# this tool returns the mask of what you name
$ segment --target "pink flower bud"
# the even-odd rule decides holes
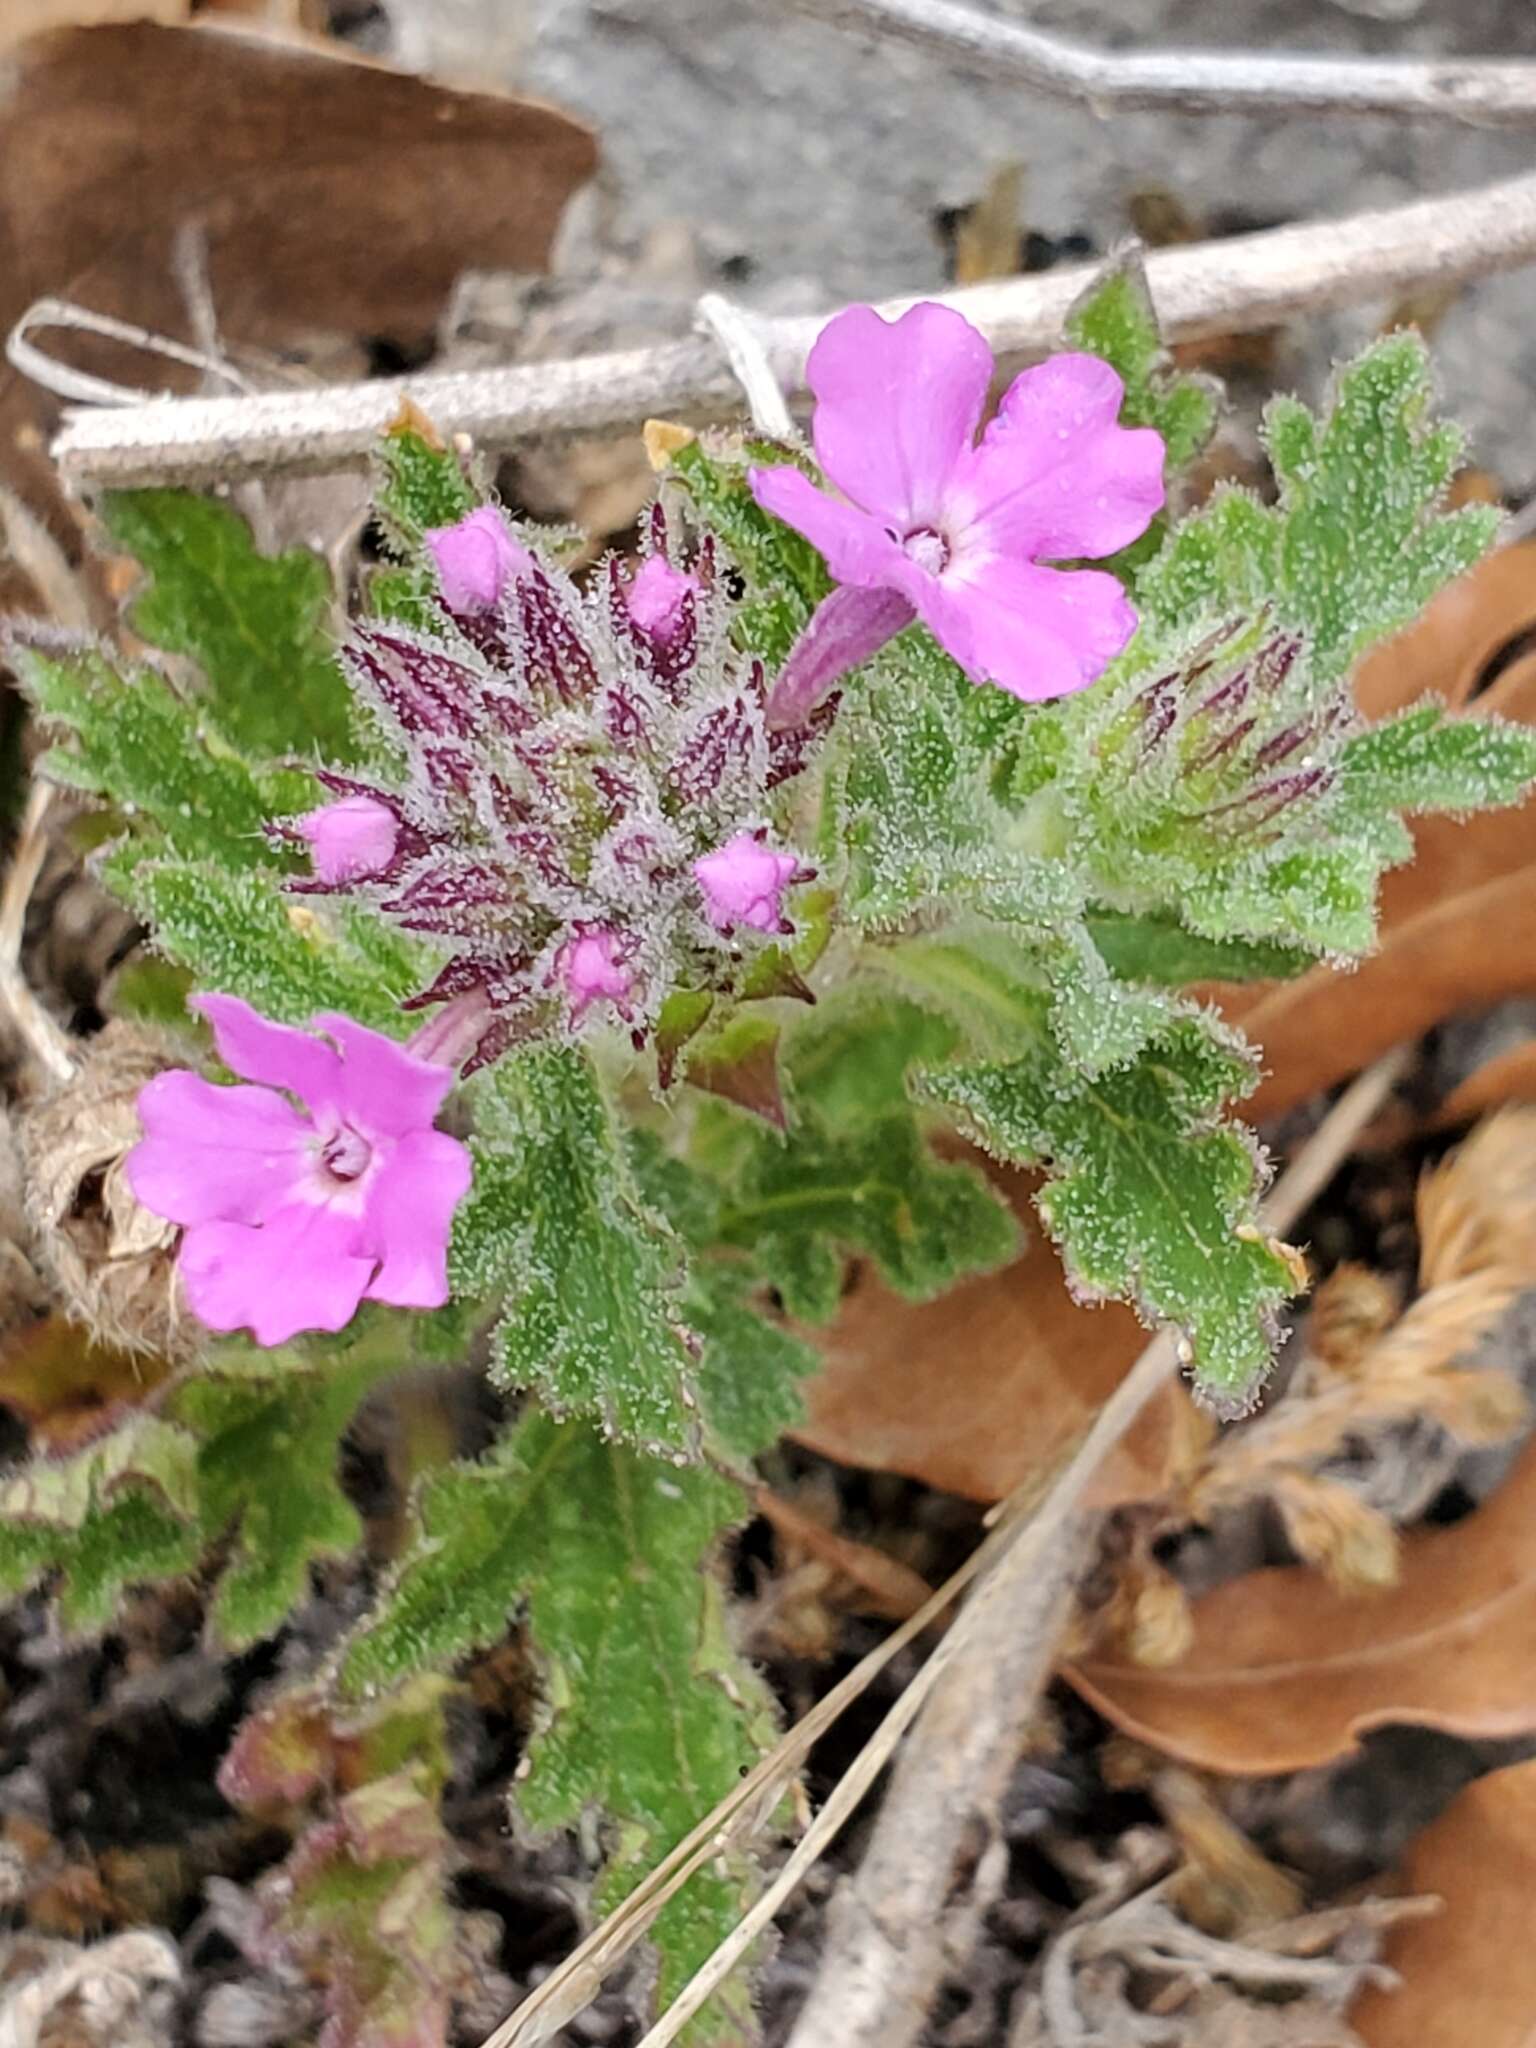
[[[450,611],[474,614],[495,607],[511,579],[530,573],[535,565],[532,554],[511,534],[502,515],[492,506],[481,506],[451,526],[426,530],[425,540],[437,569],[441,594]]]
[[[712,923],[724,932],[739,924],[763,932],[783,932],[790,929],[783,905],[784,892],[800,866],[795,855],[774,852],[752,833],[742,830],[723,846],[693,863],[693,871],[701,886]]]
[[[578,1020],[593,1003],[603,999],[611,1000],[622,1014],[626,1014],[626,1001],[633,987],[633,977],[619,956],[620,940],[614,932],[601,929],[570,940],[557,954],[556,975],[563,984],[570,999],[573,1021]]]
[[[295,828],[310,845],[316,874],[325,883],[342,883],[379,874],[389,865],[395,854],[400,830],[394,813],[384,804],[369,796],[355,795],[321,807],[295,820]]]
[[[669,646],[683,626],[684,601],[699,589],[697,577],[674,568],[662,555],[653,555],[644,561],[629,585],[625,599],[630,618],[639,629],[660,646]]]

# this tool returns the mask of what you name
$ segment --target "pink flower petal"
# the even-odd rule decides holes
[[[899,590],[841,585],[824,598],[797,639],[773,687],[765,707],[765,722],[770,732],[784,731],[803,724],[844,674],[868,659],[914,621],[914,607]]]
[[[147,1136],[127,1155],[126,1174],[135,1197],[155,1214],[185,1226],[219,1219],[257,1225],[286,1199],[307,1170],[314,1127],[279,1094],[254,1086],[219,1087],[184,1069],[157,1075],[140,1093],[137,1106]]]
[[[333,1102],[341,1077],[341,1061],[334,1050],[306,1032],[265,1019],[241,999],[229,995],[211,994],[194,997],[189,1005],[209,1019],[219,1055],[229,1069],[243,1079],[296,1093],[312,1111],[322,1110]]]
[[[758,504],[809,539],[826,560],[830,572],[838,582],[866,588],[884,587],[892,582],[906,558],[880,519],[830,497],[794,467],[750,470],[749,483]]]
[[[977,449],[957,467],[947,504],[956,548],[1051,560],[1107,557],[1139,537],[1164,501],[1162,438],[1152,429],[1123,429],[1117,422],[1124,389],[1119,375],[1097,356],[1066,352],[1024,371],[1011,385]]]
[[[247,1327],[262,1347],[281,1345],[304,1330],[338,1331],[352,1319],[374,1271],[375,1259],[358,1254],[362,1219],[326,1205],[295,1203],[274,1213],[259,1229],[233,1222],[201,1222],[186,1231],[178,1264],[188,1304],[201,1322],[220,1333]]]
[[[325,1031],[341,1050],[335,1102],[343,1117],[364,1134],[402,1135],[430,1126],[454,1080],[452,1068],[425,1061],[402,1045],[340,1013],[325,1012],[313,1019],[314,1027]]]
[[[987,342],[957,311],[932,303],[921,303],[890,324],[868,307],[852,307],[827,323],[807,359],[807,381],[817,400],[812,435],[818,459],[831,480],[855,503],[905,532],[938,524],[949,474],[971,445],[993,373],[993,358]]]
[[[369,1190],[364,1219],[368,1245],[383,1263],[365,1290],[367,1297],[396,1306],[423,1309],[439,1307],[448,1299],[446,1251],[453,1212],[472,1182],[472,1165],[467,1147],[447,1134],[422,1130],[403,1138]]]
[[[991,682],[1027,701],[1040,701],[1071,693],[1093,682],[1134,636],[1138,617],[1118,579],[1106,571],[1064,571],[994,561],[961,580],[950,577],[932,579],[917,608],[937,639],[974,680]]]

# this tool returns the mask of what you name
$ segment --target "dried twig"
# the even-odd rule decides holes
[[[1536,63],[1517,59],[1388,58],[1191,50],[1109,52],[944,0],[791,0],[799,11],[846,29],[913,46],[992,82],[1013,82],[1053,97],[1085,102],[1097,113],[1131,109],[1186,113],[1369,113],[1480,124],[1536,125]]]
[[[407,396],[448,435],[463,433],[488,449],[506,449],[557,436],[631,429],[649,416],[717,418],[741,402],[737,377],[713,335],[649,347],[478,372],[428,375],[223,399],[191,398],[71,414],[54,447],[65,481],[74,487],[226,484],[246,478],[360,468]],[[1147,274],[1164,333],[1172,341],[1259,329],[1303,311],[1385,297],[1511,268],[1536,258],[1536,173],[1462,193],[1350,217],[1154,252],[1147,258]],[[1098,271],[1080,266],[1039,276],[978,285],[944,295],[981,329],[1006,364],[1058,345],[1064,317]],[[805,358],[827,316],[757,321],[753,331],[786,394],[803,395]],[[880,307],[889,317],[912,301],[905,298]]]

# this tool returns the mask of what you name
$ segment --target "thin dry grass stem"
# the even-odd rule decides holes
[[[910,1618],[823,1699],[484,2043],[482,2048],[538,2048],[595,1998],[606,1977],[643,1936],[665,1902],[705,1863],[771,1820],[785,1789],[820,1736],[886,1665],[978,1579],[984,1582],[958,1624],[945,1635],[797,1848],[768,1895],[699,1972],[639,2046],[662,2048],[712,1992],[815,1861],[825,1852],[912,1718],[938,1694],[948,1694],[952,1712],[965,1713],[979,1663],[991,1674],[999,1643],[1031,1677],[1010,1705],[1025,1720],[1048,1677],[1071,1604],[1067,1598],[1090,1527],[1077,1508],[1099,1464],[1178,1366],[1176,1341],[1166,1332],[1151,1342],[1058,1473],[1035,1477],[994,1511],[992,1530],[971,1558]],[[1347,1090],[1271,1193],[1266,1219],[1277,1232],[1287,1229],[1338,1167],[1395,1084],[1407,1057],[1399,1050],[1378,1061]],[[902,1757],[886,1805],[915,1773]],[[1007,1737],[995,1745],[1011,1760]]]
[[[40,1003],[23,976],[20,955],[27,907],[48,852],[47,822],[55,800],[55,791],[40,781],[33,786],[0,898],[0,1006],[10,1017],[26,1049],[32,1055],[48,1084],[70,1081],[77,1067],[68,1039]]]

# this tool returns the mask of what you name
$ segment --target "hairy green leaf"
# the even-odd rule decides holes
[[[255,872],[236,873],[211,865],[145,859],[134,867],[113,857],[103,869],[107,878],[151,925],[157,946],[176,963],[191,970],[202,989],[235,992],[275,1020],[302,1025],[320,1010],[337,1009],[376,1029],[402,1036],[412,1021],[399,1009],[399,997],[420,982],[419,954],[392,934],[370,928],[366,951],[354,942],[359,927],[344,913],[339,919],[284,894],[275,879]],[[386,980],[380,962],[386,949],[395,966]]]
[[[493,1373],[507,1387],[533,1387],[556,1413],[590,1416],[629,1440],[677,1449],[690,1448],[698,1430],[681,1309],[682,1245],[644,1200],[587,1054],[569,1047],[537,1051],[501,1062],[478,1093],[475,1185],[455,1220],[449,1272],[455,1293],[504,1297],[504,1312],[493,1336]]]
[[[42,635],[17,632],[10,643],[13,662],[48,731],[68,734],[68,744],[56,747],[45,761],[46,772],[55,780],[113,802],[135,834],[152,827],[173,851],[187,858],[211,858],[233,868],[283,869],[292,864],[265,839],[264,827],[274,808],[303,807],[313,786],[303,775],[262,783],[235,753],[197,705],[178,696],[164,675],[149,669],[122,671],[97,647],[61,645]]]
[[[1383,811],[1469,810],[1516,802],[1536,778],[1536,734],[1530,727],[1488,718],[1448,718],[1440,704],[1422,703],[1351,738],[1340,755],[1344,798],[1353,810],[1374,814]]]
[[[1169,472],[1182,470],[1200,452],[1216,428],[1218,389],[1206,378],[1171,372],[1140,260],[1123,259],[1087,291],[1066,318],[1065,337],[1069,346],[1099,355],[1114,367],[1126,385],[1120,418],[1128,427],[1151,426],[1163,436]]]
[[[1471,506],[1443,515],[1437,508],[1463,448],[1458,429],[1428,420],[1433,384],[1423,343],[1414,333],[1387,336],[1338,374],[1327,414],[1317,417],[1292,398],[1275,399],[1266,412],[1265,436],[1279,487],[1279,502],[1268,508],[1236,491],[1219,492],[1209,508],[1183,524],[1142,572],[1137,588],[1144,624],[1183,630],[1193,619],[1227,617],[1270,605],[1276,620],[1305,634],[1315,676],[1321,681],[1340,676],[1365,648],[1409,622],[1443,584],[1472,565],[1491,543],[1498,515],[1489,507]]]
[[[397,1330],[388,1328],[311,1362],[286,1361],[285,1368],[238,1375],[214,1372],[201,1375],[173,1393],[170,1413],[200,1441],[197,1462],[198,1513],[207,1542],[228,1541],[228,1559],[221,1572],[212,1614],[222,1639],[236,1650],[274,1632],[303,1599],[313,1561],[348,1555],[361,1539],[361,1522],[339,1487],[338,1443],[368,1391],[404,1364]]]
[[[316,752],[328,761],[345,762],[356,753],[352,699],[325,637],[331,578],[322,557],[301,548],[271,558],[258,552],[247,524],[227,505],[183,491],[156,489],[107,494],[102,507],[105,522],[115,541],[142,565],[149,581],[132,606],[132,625],[142,640],[197,663],[204,682],[197,701],[235,745],[255,759]]]
[[[762,510],[751,496],[747,475],[748,460],[768,466],[805,463],[794,450],[769,444],[753,444],[739,454],[729,455],[695,439],[673,454],[668,473],[683,483],[698,521],[720,537],[748,587],[734,627],[740,646],[762,658],[771,670],[780,666],[818,602],[832,587],[820,555],[803,537]]]
[[[343,1683],[357,1693],[396,1683],[401,1675],[501,1640],[514,1613],[526,1606],[532,1640],[545,1665],[545,1721],[529,1749],[529,1773],[516,1792],[524,1818],[539,1829],[571,1825],[593,1807],[612,1821],[611,1857],[596,1909],[607,1910],[739,1779],[772,1734],[772,1711],[763,1686],[730,1644],[719,1583],[702,1562],[746,1507],[738,1490],[705,1468],[677,1469],[605,1440],[587,1425],[532,1414],[479,1464],[459,1466],[426,1483],[420,1502],[421,1532],[380,1615],[352,1642],[342,1666]],[[653,1932],[663,1958],[661,1994],[669,1997],[737,1920],[753,1889],[746,1867],[715,1865],[700,1873],[663,1912]]]
[[[1270,1363],[1277,1306],[1296,1288],[1291,1266],[1256,1226],[1259,1173],[1251,1140],[1217,1121],[1225,1102],[1251,1089],[1256,1075],[1251,1057],[1202,1015],[1178,1019],[1132,1067],[1086,1082],[1044,1055],[1006,1065],[942,1070],[920,1077],[919,1093],[949,1110],[976,1139],[1003,1160],[1047,1164],[1052,1175],[1037,1203],[1077,1289],[1089,1296],[1133,1299],[1150,1322],[1173,1322],[1187,1333],[1201,1390],[1225,1409],[1245,1406]]]

